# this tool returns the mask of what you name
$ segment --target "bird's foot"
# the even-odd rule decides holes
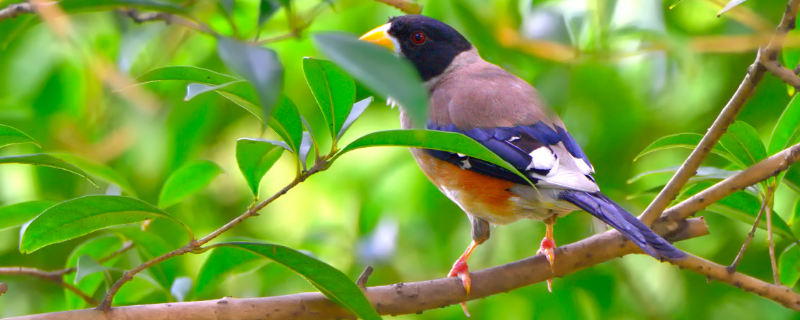
[[[551,267],[551,271],[554,268],[555,252],[556,245],[555,244],[554,239],[546,237],[541,242],[540,248],[537,252],[538,255],[544,253]],[[548,292],[552,292],[552,278],[547,279]]]
[[[448,277],[457,277],[461,280],[466,292],[466,295],[469,296],[471,288],[471,280],[468,267],[466,260],[461,257],[454,264],[452,268],[448,274]],[[467,317],[471,316],[470,315],[467,309],[465,302],[461,302],[462,309]]]

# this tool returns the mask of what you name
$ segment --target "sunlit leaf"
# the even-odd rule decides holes
[[[361,41],[349,34],[335,33],[318,34],[311,35],[317,49],[365,86],[383,98],[389,97],[405,108],[417,125],[423,125],[427,116],[427,107],[428,97],[427,92],[423,87],[420,76],[411,63],[397,57],[389,50],[371,43]]]
[[[183,302],[186,298],[191,290],[192,286],[192,278],[184,276],[185,277],[179,277],[175,279],[170,289],[171,295],[179,302]]]
[[[216,163],[205,160],[198,160],[189,163],[179,168],[174,172],[170,176],[165,182],[160,194],[158,203],[160,208],[167,208],[206,188],[216,176],[223,172],[222,170]]]
[[[797,246],[797,243],[793,243],[785,249],[780,255],[778,265],[780,283],[790,288],[794,286],[800,278],[800,247]]]
[[[217,51],[220,58],[228,68],[245,78],[254,88],[259,98],[260,105],[264,115],[269,115],[273,107],[278,101],[281,92],[283,88],[283,67],[275,51],[267,48],[243,43],[237,40],[224,37],[218,37],[217,42]]]
[[[79,237],[108,227],[157,218],[175,219],[159,209],[140,200],[128,197],[120,196],[90,195],[63,202],[49,208],[36,217],[24,230],[20,243],[20,253],[31,253],[45,246]]]
[[[746,123],[741,121],[737,121],[729,126],[728,130],[720,139],[719,143],[732,155],[736,158],[743,169],[748,167],[766,158],[767,156],[766,148],[760,138],[757,131],[753,127]]]
[[[730,10],[746,1],[747,0],[730,0],[723,8],[723,9],[718,12],[717,15],[718,17]]]
[[[88,240],[75,247],[67,259],[66,267],[77,267],[79,258],[83,256],[88,256],[96,260],[98,260],[109,256],[123,246],[122,240],[118,237],[114,235],[103,235]],[[94,274],[83,277],[75,286],[91,296],[99,289],[104,280],[104,274]],[[69,290],[64,289],[67,309],[76,309],[83,308],[87,305],[86,301]],[[76,273],[64,274],[64,281],[67,283],[75,283]],[[112,265],[117,261],[118,257],[104,263],[107,265]]]
[[[75,284],[80,283],[83,278],[90,275],[106,271],[108,268],[102,265],[90,256],[86,255],[83,255],[78,258],[75,279],[73,280]]]
[[[26,155],[0,157],[0,164],[8,164],[13,163],[22,164],[26,164],[49,167],[64,170],[82,177],[97,187],[97,185],[89,176],[86,172],[75,166],[62,160],[47,154],[30,154]]]
[[[236,145],[236,157],[239,168],[246,180],[253,196],[257,199],[260,182],[266,173],[282,155],[284,149],[272,143],[257,139],[238,139]]]
[[[784,174],[783,178],[783,182],[788,186],[794,190],[795,192],[800,193],[800,164],[794,164],[787,169]]]
[[[689,133],[682,133],[680,134],[671,135],[660,138],[649,145],[635,157],[633,161],[637,160],[643,156],[656,151],[675,148],[694,149],[701,140],[703,136],[699,134]],[[718,143],[712,148],[711,152],[721,156],[732,161],[736,159]]]
[[[48,208],[56,204],[58,202],[47,200],[35,200],[33,201],[23,202],[0,207],[0,230],[2,230],[19,226],[28,221],[29,221],[41,213]]]
[[[94,177],[116,185],[128,194],[135,197],[137,194],[134,188],[126,178],[110,167],[96,163],[80,157],[71,154],[61,153],[52,155],[76,166]]]
[[[695,171],[695,175],[689,180],[700,181],[713,179],[716,180],[722,180],[741,172],[739,171],[734,171],[726,170],[714,167],[701,166]],[[680,167],[678,166],[661,169],[648,171],[639,174],[628,180],[627,183],[631,184],[644,178],[652,175],[669,173],[674,174]]]
[[[343,135],[350,127],[363,113],[366,109],[373,101],[373,97],[369,97],[357,102],[353,105],[351,110],[347,118],[342,125],[341,130],[340,130],[336,139],[340,139]]]
[[[4,125],[0,125],[0,148],[9,145],[14,144],[18,144],[29,143],[34,144],[38,146],[38,143],[28,135],[12,127]]]
[[[768,146],[768,155],[773,155],[787,148],[797,140],[798,135],[800,135],[800,99],[795,96],[787,106],[779,119],[771,135]],[[778,183],[782,180],[786,173],[782,172],[777,177]]]
[[[197,284],[194,290],[195,294],[201,294],[209,288],[214,288],[226,280],[226,278],[234,274],[244,273],[261,267],[267,262],[262,256],[252,252],[231,247],[218,247],[213,249],[208,255],[203,264],[197,277]]]
[[[455,153],[459,153],[495,164],[510,171],[524,179],[529,181],[527,177],[493,152],[474,140],[464,135],[458,133],[417,129],[410,130],[391,130],[375,132],[368,134],[357,139],[345,147],[337,156],[341,155],[350,151],[362,148],[381,146],[396,146],[422,148],[444,151]]]
[[[321,111],[332,137],[338,137],[343,124],[349,114],[355,100],[355,83],[347,74],[332,63],[328,61],[310,58],[303,58],[303,69],[307,83]]]
[[[135,79],[140,84],[158,81],[173,80],[182,80],[201,83],[211,85],[220,85],[239,80],[234,77],[210,70],[191,66],[169,66],[151,70]]]
[[[359,287],[343,273],[327,264],[288,247],[272,244],[241,242],[230,242],[219,245],[245,250],[276,262],[290,269],[307,280],[330,299],[355,315],[366,320],[382,319],[381,318],[364,295]]]
[[[189,101],[195,97],[204,93],[218,90],[242,81],[233,81],[227,83],[215,86],[211,86],[200,83],[191,83],[187,85],[187,89],[186,94],[183,101]]]
[[[301,144],[299,150],[298,156],[303,166],[304,170],[307,168],[307,159],[313,143],[311,134],[307,131],[302,131],[302,139]]]

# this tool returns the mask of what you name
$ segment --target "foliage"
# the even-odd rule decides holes
[[[316,289],[364,319],[380,318],[353,281],[365,264],[377,267],[371,285],[442,277],[469,239],[469,220],[426,180],[403,148],[371,148],[378,146],[421,147],[452,151],[480,158],[515,171],[509,164],[462,134],[397,129],[397,113],[379,105],[388,97],[406,107],[419,124],[426,114],[426,93],[411,65],[379,47],[357,41],[354,36],[384,22],[383,17],[400,13],[377,2],[260,0],[190,1],[75,1],[62,1],[72,29],[54,33],[46,16],[0,20],[0,196],[0,262],[52,270],[74,268],[64,279],[91,297],[100,298],[127,270],[200,239],[268,199],[260,214],[222,235],[227,242],[208,245],[149,267],[116,293],[114,305],[285,294]],[[426,1],[424,14],[444,20],[464,32],[486,58],[536,85],[544,99],[552,104],[593,161],[602,190],[621,203],[627,193],[642,195],[623,205],[637,213],[665,183],[685,155],[670,149],[693,148],[727,97],[752,58],[752,52],[704,52],[703,39],[722,35],[730,47],[740,42],[735,34],[783,11],[779,3],[733,1],[724,8],[712,1],[687,1],[667,11],[669,3],[636,3],[637,10],[626,10],[632,1],[600,1],[593,6],[564,1],[496,1]],[[786,310],[753,297],[635,256],[556,280],[553,295],[539,285],[469,304],[475,318],[588,318],[697,316],[747,318],[729,307],[733,302],[779,319],[793,317]],[[732,260],[764,202],[773,207],[773,226],[780,255],[781,282],[794,287],[800,277],[798,242],[800,168],[794,168],[708,207],[712,236],[679,244],[683,249],[723,261]],[[766,82],[712,152],[720,157],[708,159],[676,200],[685,199],[799,141],[800,105],[778,81]],[[87,307],[87,302],[73,293],[33,279],[0,276],[10,290],[0,298],[0,317]],[[528,256],[545,229],[538,223],[521,222],[494,230],[492,239],[475,252],[472,268],[485,268]],[[760,230],[741,268],[761,278],[771,278],[764,233]],[[558,243],[568,243],[591,235],[590,218],[581,214],[558,220]],[[157,21],[134,23],[129,15],[160,12],[199,23],[194,28]],[[461,316],[457,307],[404,318],[445,319]],[[786,62],[800,49],[789,48],[782,53]],[[305,182],[283,196],[282,186]]]

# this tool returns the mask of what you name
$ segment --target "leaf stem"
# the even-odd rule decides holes
[[[766,198],[766,194],[762,199],[762,204],[756,218],[753,226],[751,230],[748,234],[739,252],[730,266],[727,267],[729,273],[735,272],[740,261],[748,247],[754,235],[765,210],[767,203]]]
[[[766,204],[767,227],[770,259],[773,273],[774,283],[779,286],[780,283],[779,272],[775,252],[773,235],[772,212],[774,192],[773,187],[770,185],[768,188],[765,199]]]

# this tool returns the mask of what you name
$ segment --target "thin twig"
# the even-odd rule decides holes
[[[106,311],[110,308],[113,298],[122,286],[133,278],[138,273],[168,259],[188,253],[197,251],[202,252],[202,246],[247,219],[257,215],[260,210],[280,197],[312,175],[325,170],[330,166],[330,163],[324,159],[315,164],[312,168],[302,173],[286,186],[268,198],[256,205],[250,208],[242,214],[206,236],[198,240],[194,240],[182,247],[147,261],[132,269],[124,272],[123,276],[119,279],[110,287],[103,300],[97,308],[97,310]]]
[[[408,14],[420,14],[422,10],[422,6],[414,1],[408,0],[374,0],[394,7]]]
[[[97,305],[98,301],[89,296],[73,285],[64,281],[62,277],[63,274],[58,271],[54,272],[50,272],[34,268],[22,267],[4,267],[0,269],[0,275],[9,275],[16,276],[20,275],[31,276],[50,281],[63,287],[72,292],[91,305]]]
[[[300,37],[303,31],[304,31],[310,27],[315,19],[330,5],[325,1],[321,1],[307,12],[302,19],[303,23],[298,23],[293,20],[290,24],[290,31],[284,34],[260,40],[253,41],[252,43],[260,45],[276,42],[292,38]],[[288,11],[287,14],[291,14]]]
[[[369,278],[372,274],[374,270],[371,266],[367,266],[362,272],[360,276],[358,278],[355,284],[363,289],[365,289]]]
[[[125,8],[118,10],[127,16],[133,21],[138,24],[155,21],[163,21],[168,24],[173,24],[180,25],[193,30],[215,36],[219,35],[217,32],[213,31],[210,27],[205,24],[191,20],[187,18],[169,13],[163,12],[142,13],[135,9],[129,8]]]
[[[12,4],[7,7],[0,10],[0,20],[9,19],[13,19],[23,14],[32,14],[36,12],[34,6],[30,3],[24,3]]]
[[[107,256],[97,260],[97,262],[101,264],[106,262],[130,250],[135,246],[133,242],[129,241],[126,241],[121,248]],[[78,267],[70,267],[72,268],[67,268],[59,270],[51,271],[58,274],[62,276],[76,271]]]
[[[730,266],[727,267],[730,274],[731,273],[735,272],[738,266],[754,235],[765,210],[767,202],[766,199],[762,199],[762,204],[760,208],[759,212],[756,217],[755,222],[751,230],[748,234],[739,252]]]
[[[767,60],[761,62],[767,70],[773,75],[781,80],[785,83],[790,85],[797,89],[800,89],[800,78],[795,74],[793,70],[787,69],[783,66],[777,61],[773,60]]]
[[[768,186],[767,193],[765,199],[767,203],[766,207],[768,244],[768,246],[773,274],[774,282],[776,284],[780,284],[779,272],[776,259],[775,252],[773,235],[772,210],[774,193],[773,192],[772,186]]]
[[[668,183],[646,209],[639,218],[646,224],[650,225],[657,219],[686,183],[694,174],[701,164],[736,117],[754,91],[757,85],[763,77],[765,70],[762,61],[772,61],[777,60],[777,53],[782,47],[787,33],[794,28],[797,15],[800,8],[800,0],[791,0],[787,7],[772,39],[764,49],[758,51],[755,61],[748,69],[746,76],[733,96],[696,147]]]

